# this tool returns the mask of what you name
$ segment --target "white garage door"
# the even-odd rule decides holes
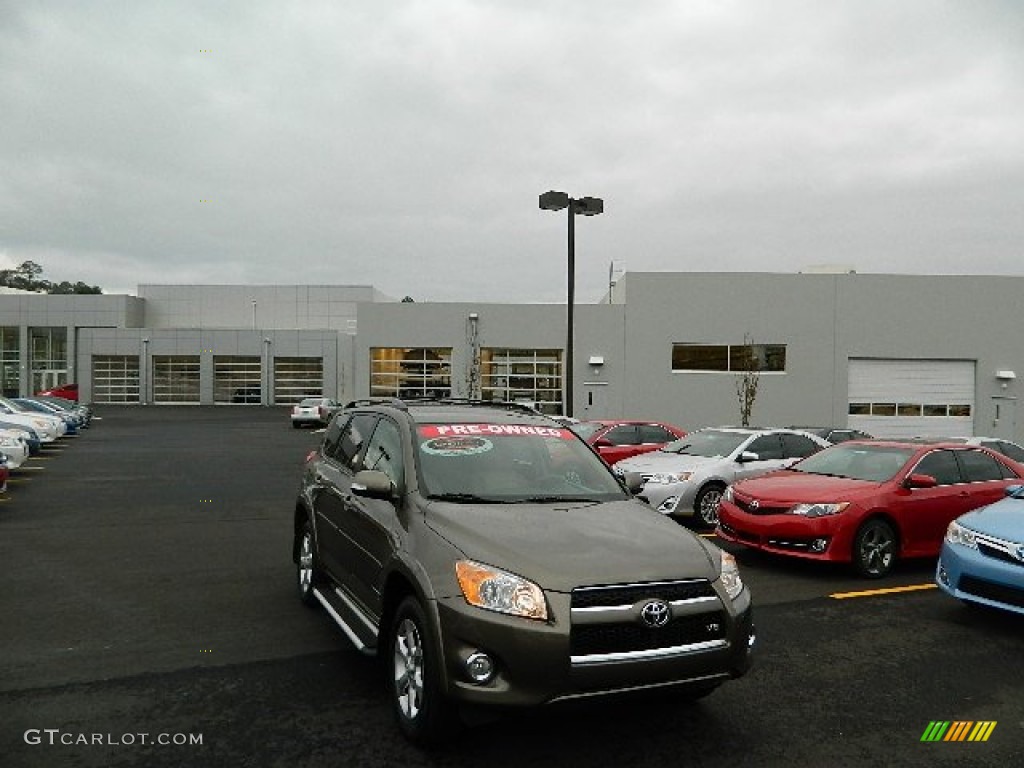
[[[969,436],[973,434],[975,398],[975,361],[864,359],[850,359],[849,364],[849,409],[848,426],[882,437],[939,436]]]

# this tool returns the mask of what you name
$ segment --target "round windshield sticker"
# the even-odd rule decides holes
[[[492,450],[493,444],[489,439],[478,437],[451,436],[431,439],[423,443],[421,448],[425,453],[441,456],[462,456],[478,454]]]

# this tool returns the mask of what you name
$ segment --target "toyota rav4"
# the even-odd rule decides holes
[[[293,553],[300,599],[312,606],[322,606],[359,650],[382,657],[387,666],[391,700],[400,730],[415,743],[433,743],[452,733],[464,708],[533,706],[606,694],[676,687],[681,699],[702,696],[748,669],[754,642],[750,597],[733,557],[632,497],[626,482],[639,486],[639,477],[620,480],[582,440],[566,427],[517,405],[445,400],[428,402],[391,400],[351,402],[330,421],[321,446],[307,457],[294,513]]]

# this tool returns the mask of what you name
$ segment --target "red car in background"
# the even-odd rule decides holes
[[[593,421],[581,421],[570,428],[597,450],[607,464],[612,465],[623,459],[656,450],[675,440],[686,436],[687,432],[681,428],[671,424],[640,420],[595,420]]]
[[[949,522],[961,515],[1004,498],[1006,487],[1023,483],[1024,467],[1001,454],[981,447],[950,443],[916,444],[905,441],[848,441],[826,449],[783,470],[739,482],[727,488],[720,502],[717,535],[722,539],[766,552],[808,559],[851,563],[861,575],[876,579],[889,573],[898,558],[937,557]]]
[[[78,385],[75,383],[71,383],[40,391],[35,394],[47,396],[59,397],[77,402],[79,398],[78,391]]]

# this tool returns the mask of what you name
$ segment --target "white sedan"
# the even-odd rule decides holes
[[[15,469],[21,466],[25,461],[29,454],[29,449],[25,440],[16,430],[0,429],[0,453],[4,454],[7,458],[7,464],[9,469]]]
[[[325,397],[309,397],[302,400],[291,409],[291,423],[294,428],[300,428],[304,426],[326,426],[334,412],[340,405],[336,400]]]

